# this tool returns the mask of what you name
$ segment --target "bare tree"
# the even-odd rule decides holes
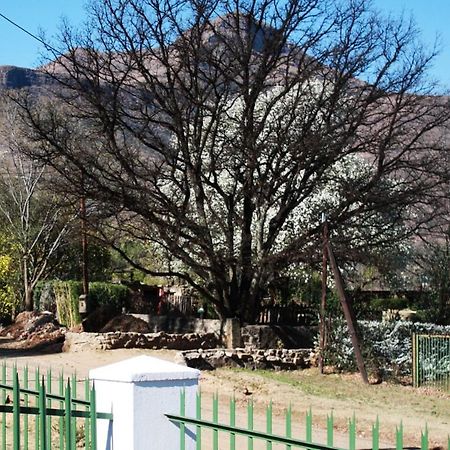
[[[448,117],[448,101],[433,97],[433,86],[426,81],[427,68],[434,54],[425,52],[416,39],[416,30],[412,22],[388,20],[373,11],[365,0],[342,1],[304,0],[200,1],[106,0],[92,4],[86,29],[75,33],[67,26],[61,37],[61,50],[45,68],[60,84],[45,96],[23,95],[16,98],[34,141],[33,156],[52,166],[66,182],[65,188],[104,204],[116,217],[133,217],[134,236],[152,241],[181,262],[162,273],[180,276],[212,302],[223,317],[237,316],[248,321],[255,320],[264,291],[276,273],[294,263],[309,261],[320,249],[316,239],[320,234],[320,212],[327,211],[331,236],[354,258],[367,254],[372,247],[384,249],[429,221],[434,212],[429,200],[440,201],[441,158],[445,148],[442,129]]]
[[[24,306],[27,311],[33,310],[33,291],[39,281],[46,278],[51,272],[57,262],[54,258],[57,251],[69,230],[72,218],[67,213],[57,197],[45,188],[45,181],[46,167],[39,163],[31,161],[17,150],[26,145],[13,126],[10,122],[8,129],[6,141],[8,150],[3,152],[0,180],[0,208],[1,222],[5,230],[12,239],[21,261],[21,277],[23,284]]]

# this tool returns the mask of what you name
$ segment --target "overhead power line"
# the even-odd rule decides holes
[[[2,18],[20,30],[28,35],[32,38],[44,45],[45,48],[50,50],[60,55],[62,55],[62,53],[49,44],[39,37],[20,25],[16,22],[9,18],[5,15],[0,12],[0,17]]]

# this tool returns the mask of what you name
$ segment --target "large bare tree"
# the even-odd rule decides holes
[[[36,146],[31,155],[52,166],[66,182],[65,188],[104,204],[112,215],[133,220],[127,228],[135,237],[153,241],[178,261],[161,274],[180,276],[212,302],[223,317],[237,316],[250,322],[255,319],[264,291],[274,276],[290,264],[309,260],[318,249],[317,242],[321,212],[326,211],[332,236],[354,257],[364,255],[374,246],[385,248],[434,217],[441,198],[442,153],[447,151],[443,129],[449,112],[446,98],[434,98],[432,84],[427,82],[427,68],[434,54],[425,52],[416,38],[416,27],[409,21],[386,19],[372,10],[368,1],[287,0],[178,1],[170,0],[104,0],[92,4],[86,29],[75,32],[66,26],[62,34],[59,49],[44,69],[60,83],[45,95],[21,95],[16,98]]]

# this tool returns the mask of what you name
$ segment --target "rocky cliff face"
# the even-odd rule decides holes
[[[50,83],[51,79],[46,75],[36,70],[12,66],[0,66],[0,89],[18,89],[26,87],[37,86]]]

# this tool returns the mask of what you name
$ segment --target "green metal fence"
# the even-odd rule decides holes
[[[413,384],[416,388],[422,385],[428,385],[445,390],[450,391],[450,335],[435,335],[413,334]]]
[[[4,363],[1,367],[0,400],[0,449],[25,450],[48,450],[58,448],[62,450],[73,450],[81,448],[96,450],[96,418],[112,420],[112,414],[96,412],[95,393],[95,388],[86,380],[79,382],[74,375],[66,380],[62,372],[55,378],[50,370],[44,375],[37,369],[31,371],[26,367],[19,371],[16,367],[9,368]],[[77,388],[81,382],[82,388],[81,395],[84,399],[78,397]]]
[[[237,426],[236,399],[230,399],[227,424],[219,420],[219,400],[217,395],[213,396],[212,409],[212,420],[206,420],[202,415],[202,407],[201,394],[197,393],[196,406],[196,418],[186,416],[186,402],[185,393],[182,391],[180,401],[180,415],[166,414],[167,419],[180,426],[180,450],[186,450],[186,435],[188,431],[196,435],[196,450],[223,450],[227,449],[234,450],[257,450],[261,449],[270,450],[275,450],[275,446],[288,450],[299,448],[318,450],[336,450],[333,414],[328,415],[326,425],[326,445],[313,442],[313,423],[311,409],[306,413],[305,428],[305,439],[301,440],[293,437],[293,421],[291,408],[286,409],[284,433],[275,433],[272,407],[270,403],[266,409],[265,431],[256,430],[254,418],[254,407],[252,402],[248,402],[246,414],[246,426]],[[357,432],[355,415],[348,421],[348,444],[345,448],[349,450],[357,450],[356,442]],[[378,418],[372,426],[371,450],[380,450],[380,425]],[[404,435],[402,423],[395,431],[396,443],[388,448],[403,449]],[[421,432],[421,450],[428,450],[428,430],[425,426],[425,430]],[[211,430],[212,436],[205,446],[204,435],[206,430]],[[450,436],[446,446],[450,450]],[[246,442],[242,443],[242,437]],[[345,447],[339,446],[341,450]],[[241,441],[236,440],[240,437]]]

